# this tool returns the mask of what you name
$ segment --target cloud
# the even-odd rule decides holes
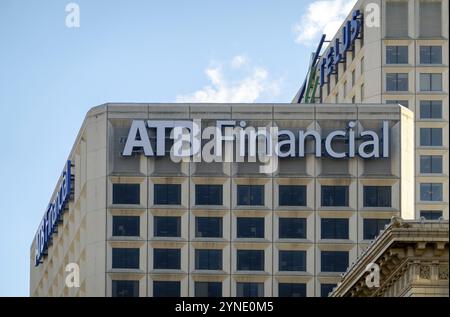
[[[317,42],[322,33],[326,33],[328,39],[335,35],[339,28],[350,11],[357,1],[358,0],[320,0],[312,2],[308,7],[307,13],[302,16],[299,22],[294,25],[294,32],[296,36],[295,42],[307,45]]]
[[[205,72],[210,84],[203,87],[195,92],[184,95],[178,95],[175,101],[183,103],[241,103],[266,102],[280,93],[280,80],[270,80],[268,71],[263,67],[251,67],[242,70],[242,74],[233,74],[243,76],[239,79],[232,79],[225,76],[225,72],[222,65],[214,65],[207,68]],[[248,65],[248,59],[240,58],[243,56],[237,56],[232,59],[230,64],[232,68],[241,67],[244,63]]]
[[[234,57],[231,62],[231,66],[234,68],[239,68],[245,64],[247,63],[247,58],[245,56],[241,55],[238,55]]]

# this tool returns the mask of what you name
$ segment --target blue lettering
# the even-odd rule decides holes
[[[41,262],[42,258],[47,250],[53,234],[56,230],[60,217],[66,208],[71,196],[71,161],[69,160],[66,165],[65,171],[63,172],[61,185],[57,192],[54,200],[50,203],[38,228],[38,231],[35,238],[35,266],[38,266]]]

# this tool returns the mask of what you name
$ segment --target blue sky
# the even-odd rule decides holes
[[[347,12],[347,0],[310,1],[280,0],[158,0],[138,1],[74,0],[80,9],[80,28],[67,28],[65,22],[67,13],[64,8],[71,1],[57,0],[25,1],[21,0],[0,0],[0,102],[1,122],[0,189],[0,296],[29,296],[29,249],[34,235],[85,115],[91,107],[108,102],[174,102],[178,101],[253,102],[290,102],[304,78],[310,54],[323,30],[333,30]],[[334,5],[337,10],[322,10]]]

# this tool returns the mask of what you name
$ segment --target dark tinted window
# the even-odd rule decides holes
[[[279,206],[306,206],[306,186],[300,185],[279,185]]]
[[[387,73],[386,76],[386,90],[389,91],[408,91],[408,74],[406,73]]]
[[[321,218],[321,239],[349,239],[349,223],[348,219],[334,218]]]
[[[306,284],[300,283],[279,283],[278,285],[279,293],[279,297],[306,297]]]
[[[181,184],[154,184],[154,204],[163,205],[177,205],[181,204]]]
[[[442,184],[438,183],[423,183],[421,184],[420,185],[420,197],[422,201],[442,201]]]
[[[421,73],[420,76],[420,90],[423,91],[442,91],[442,74],[438,73]]]
[[[408,46],[387,46],[386,49],[386,63],[389,64],[407,64],[408,62]]]
[[[442,146],[442,129],[440,128],[420,128],[420,145],[423,146]]]
[[[236,291],[237,297],[263,297],[264,295],[264,284],[262,283],[251,283],[253,282],[248,283],[244,283],[238,282],[236,287],[237,287]]]
[[[264,185],[237,185],[238,196],[238,200],[237,204],[240,205],[256,206],[260,206],[264,205]]]
[[[139,269],[139,248],[112,248],[112,267],[120,269]]]
[[[153,258],[154,264],[154,269],[180,269],[180,249],[154,249],[154,260]]]
[[[306,218],[279,218],[279,239],[306,239],[306,227],[307,223]]]
[[[196,249],[198,250],[195,250],[195,269],[198,270],[221,270],[222,268],[222,250],[221,250]]]
[[[222,218],[218,217],[196,217],[196,237],[219,238],[223,237],[222,230]]]
[[[345,272],[348,266],[349,256],[347,251],[321,251],[321,272]]]
[[[321,284],[321,297],[328,297],[329,293],[333,290],[334,287],[336,287],[336,284]]]
[[[222,297],[222,283],[220,282],[195,282],[195,296],[198,297]]]
[[[306,271],[306,251],[288,251],[280,250],[279,253],[279,271]]]
[[[197,185],[195,186],[196,190],[196,205],[221,205],[223,204],[222,193],[222,185]]]
[[[264,250],[237,250],[237,270],[244,271],[264,271]]]
[[[363,233],[364,239],[369,240],[371,240],[378,236],[380,231],[384,229],[386,225],[390,223],[390,219],[364,219],[363,226]]]
[[[140,220],[139,216],[113,216],[112,221],[113,219],[113,236],[139,236],[140,234]]]
[[[260,218],[248,218],[240,217],[238,218],[237,219],[237,237],[240,238],[264,238],[264,218],[258,217]]]
[[[391,186],[364,186],[364,207],[391,207]]]
[[[442,117],[442,101],[438,100],[421,100],[420,103],[420,118],[423,119],[441,119]]]
[[[153,281],[153,297],[180,297],[180,282],[178,281]]]
[[[442,47],[440,46],[420,46],[420,63],[423,64],[442,64]]]
[[[140,185],[138,184],[113,184],[113,204],[140,204]]]
[[[121,280],[113,280],[112,283],[112,297],[139,297],[139,281]]]
[[[426,211],[420,211],[420,217],[424,217],[427,220],[437,220],[442,217],[443,214],[442,211],[428,211],[424,210]]]
[[[420,156],[420,172],[423,173],[442,173],[442,156],[424,155],[425,156]]]
[[[322,206],[348,206],[348,186],[322,186],[321,188],[321,192]]]
[[[180,237],[181,235],[181,217],[171,217],[155,216],[154,219],[154,236],[159,237]]]

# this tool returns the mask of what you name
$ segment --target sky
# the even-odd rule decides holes
[[[325,31],[332,37],[355,2],[346,0],[303,1],[299,0],[114,0],[34,0],[0,0],[0,132],[1,138],[0,173],[0,296],[29,296],[30,247],[39,223],[43,215],[85,115],[91,107],[109,102],[290,102],[303,82],[311,53],[315,49],[321,34]],[[76,4],[79,9],[79,27],[70,27],[77,21],[70,3]]]

